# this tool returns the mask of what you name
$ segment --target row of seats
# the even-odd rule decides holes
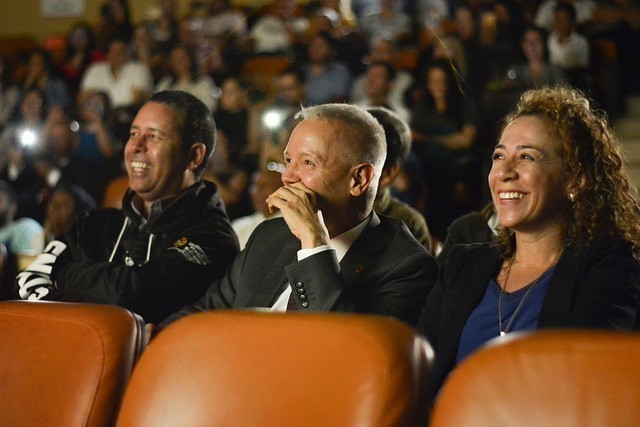
[[[640,426],[640,335],[599,331],[541,331],[529,334],[515,334],[478,351],[456,369],[446,383],[431,415],[424,408],[425,388],[434,354],[426,340],[411,328],[394,319],[379,316],[315,313],[275,313],[231,310],[190,315],[170,326],[145,348],[145,330],[141,318],[123,308],[103,305],[46,302],[0,301],[0,426],[392,426]]]

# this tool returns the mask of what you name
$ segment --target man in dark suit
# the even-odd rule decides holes
[[[302,110],[296,117],[303,120],[294,129],[284,153],[286,168],[281,179],[284,185],[266,199],[271,210],[280,210],[282,217],[264,222],[254,231],[245,248],[234,261],[223,278],[212,284],[205,295],[194,305],[169,317],[161,327],[189,313],[212,309],[235,308],[265,308],[275,311],[334,311],[368,313],[394,316],[412,325],[416,323],[423,303],[437,276],[437,266],[431,255],[412,235],[402,222],[374,213],[373,205],[386,154],[384,131],[374,118],[361,107],[343,104],[325,104]]]

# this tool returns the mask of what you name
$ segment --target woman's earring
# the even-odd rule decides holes
[[[571,202],[574,202],[575,201],[575,197],[574,193],[570,193],[569,192],[568,197]]]

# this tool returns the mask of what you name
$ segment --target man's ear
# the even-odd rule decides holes
[[[189,170],[194,171],[204,162],[206,154],[206,148],[205,144],[201,143],[196,143],[191,146],[190,153],[190,159],[189,163],[187,167]]]
[[[355,197],[361,196],[367,190],[373,179],[374,175],[374,169],[372,165],[367,163],[361,163],[354,167],[352,174],[352,180],[351,195]]]

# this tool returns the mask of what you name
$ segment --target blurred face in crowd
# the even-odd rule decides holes
[[[545,41],[539,31],[529,30],[523,35],[522,48],[524,54],[528,60],[542,60],[544,56],[545,50]]]
[[[304,85],[300,82],[295,74],[291,73],[287,73],[277,78],[277,97],[282,104],[297,107],[304,101]]]
[[[25,96],[21,104],[21,110],[23,118],[27,121],[40,121],[42,117],[42,111],[44,102],[40,94],[36,91],[29,91]]]
[[[266,217],[270,215],[268,206],[266,202],[267,197],[283,185],[282,180],[281,173],[273,170],[264,170],[259,173],[250,189],[252,205],[255,211],[260,212]]]
[[[372,100],[385,99],[387,96],[391,88],[391,82],[387,70],[383,65],[375,64],[368,67],[366,74],[365,87],[367,94]]]
[[[71,195],[66,191],[56,191],[53,195],[47,207],[46,212],[48,224],[53,234],[57,236],[69,232],[72,226],[77,219],[75,201]]]
[[[190,57],[186,51],[183,47],[177,47],[171,51],[169,60],[169,64],[171,69],[179,78],[184,77],[190,76],[192,66]]]
[[[128,56],[127,47],[125,43],[121,41],[113,41],[109,46],[107,55],[107,59],[112,69],[116,70],[121,68],[128,60]]]
[[[435,99],[445,99],[447,94],[447,77],[445,71],[437,67],[433,67],[435,68],[430,68],[427,72],[427,89],[431,95]]]
[[[246,89],[234,78],[228,78],[223,82],[221,90],[220,105],[221,109],[230,112],[238,112],[248,107],[248,94]]]
[[[327,61],[331,56],[331,47],[326,39],[322,37],[314,37],[310,42],[308,47],[309,61],[312,63],[323,63]]]

